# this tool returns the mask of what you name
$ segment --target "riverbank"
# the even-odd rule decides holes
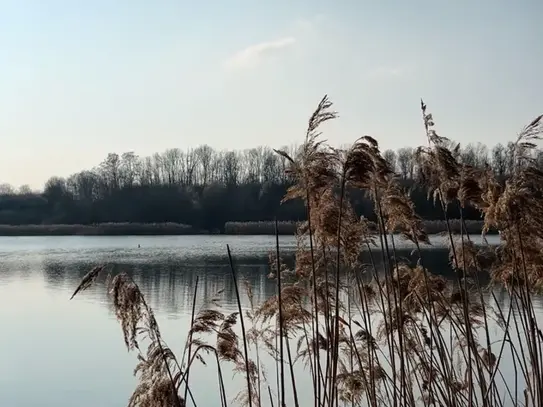
[[[227,222],[224,229],[224,233],[230,235],[271,235],[275,234],[275,222]],[[438,234],[447,232],[447,222],[440,220],[422,220],[424,230],[429,234]],[[295,222],[278,222],[277,227],[279,235],[290,235],[294,234],[299,223]],[[468,234],[481,234],[484,222],[476,220],[467,220],[465,223]],[[453,219],[449,221],[450,230],[455,234],[460,234],[462,229],[460,219]],[[369,221],[371,229],[377,231],[377,225]],[[497,231],[492,230],[487,234],[497,234]]]
[[[0,236],[102,236],[143,235],[185,235],[210,234],[206,231],[200,231],[189,225],[174,223],[101,223],[92,225],[72,224],[38,225],[0,225]]]
[[[222,234],[218,231],[209,231],[197,229],[189,225],[174,223],[102,223],[93,225],[71,224],[39,225],[0,225],[0,236],[91,236],[154,235],[193,235]],[[228,235],[275,235],[275,222],[226,222],[223,234]],[[447,232],[447,226],[445,221],[423,221],[423,226],[428,234],[437,234]],[[298,223],[294,222],[278,222],[278,234],[283,235],[293,235],[296,231]],[[480,234],[483,226],[483,221],[466,221],[467,230],[469,234]],[[461,233],[461,222],[455,219],[450,221],[450,226],[453,233]]]

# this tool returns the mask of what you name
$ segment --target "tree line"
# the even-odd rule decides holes
[[[284,221],[299,221],[304,219],[305,210],[301,202],[291,202],[281,205],[281,200],[291,183],[287,172],[288,164],[285,158],[275,153],[271,148],[262,146],[241,151],[218,151],[207,145],[185,149],[174,148],[146,157],[140,157],[132,152],[110,153],[97,167],[76,173],[66,178],[54,176],[45,183],[43,191],[32,192],[27,185],[17,189],[7,184],[0,184],[0,224],[13,225],[44,224],[90,224],[112,222],[127,222],[150,223],[175,222],[210,231],[221,231],[226,221],[269,221],[277,218]],[[406,147],[396,150],[386,150],[382,154],[395,170],[405,186],[410,188],[417,212],[426,220],[442,219],[441,211],[427,198],[427,191],[416,183],[417,171],[415,148]],[[461,162],[477,167],[490,166],[500,179],[505,179],[515,166],[512,143],[505,145],[499,144],[490,149],[478,143],[451,149]],[[359,191],[353,191],[351,197],[358,213],[372,219],[374,215],[371,202]],[[543,151],[538,150],[533,158],[543,169]],[[477,211],[466,211],[467,219],[479,219]],[[283,147],[292,156],[296,156],[297,146]],[[451,209],[450,217],[458,217],[458,213]]]

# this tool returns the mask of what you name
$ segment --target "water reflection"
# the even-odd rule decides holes
[[[165,258],[157,256],[154,262],[115,262],[110,264],[112,275],[122,271],[130,275],[139,286],[149,302],[157,311],[171,315],[190,312],[196,279],[199,278],[199,286],[196,300],[200,303],[215,297],[220,298],[220,303],[230,308],[235,302],[235,292],[232,281],[230,267],[226,259],[215,259],[211,261],[204,259],[193,258],[191,262]],[[41,265],[45,285],[50,289],[62,288],[67,291],[75,289],[84,275],[98,263],[87,261],[60,261],[53,259],[44,259]],[[240,281],[246,280],[251,286],[256,304],[264,301],[275,293],[275,282],[268,278],[269,268],[268,257],[264,254],[259,256],[245,257],[240,261],[235,261],[235,268]],[[455,274],[449,265],[447,249],[423,250],[424,265],[429,269],[453,281]],[[105,301],[105,290],[101,287],[96,287],[90,290],[93,298],[101,302]],[[414,264],[415,259],[408,250],[398,250],[398,258]],[[241,290],[242,306],[249,307],[249,300],[245,290]],[[382,269],[382,258],[374,254],[373,259],[379,269]],[[480,274],[479,279],[482,285],[490,281],[488,274]],[[291,253],[283,258],[288,264],[292,264],[295,256]],[[371,259],[369,253],[364,253],[363,260],[369,264]],[[30,270],[31,266],[27,264],[25,270]],[[500,292],[500,298],[504,299],[504,294]],[[222,295],[216,296],[220,290]]]
[[[163,312],[176,314],[190,308],[192,303],[193,290],[198,275],[199,285],[198,295],[199,299],[209,298],[220,290],[224,290],[223,300],[229,304],[235,301],[230,269],[228,264],[192,264],[188,265],[180,262],[164,261],[158,258],[156,263],[115,263],[111,264],[112,275],[122,271],[128,274],[138,284],[152,306]],[[44,280],[48,287],[55,288],[63,287],[73,289],[78,285],[81,279],[95,264],[86,262],[62,263],[47,260],[43,265],[43,272]],[[261,260],[260,264],[240,265],[236,267],[239,277],[248,281],[253,288],[258,299],[262,300],[273,293],[273,283],[267,279],[267,263]],[[97,287],[91,291],[93,296],[104,294],[104,290]],[[103,277],[99,282],[105,282]]]
[[[153,246],[144,255],[135,256],[125,252],[120,252],[115,256],[98,248],[84,247],[67,255],[65,250],[46,252],[32,251],[4,256],[0,261],[0,285],[5,285],[15,281],[22,281],[41,277],[46,290],[62,291],[62,295],[67,296],[73,291],[85,274],[94,266],[105,263],[109,264],[113,274],[122,271],[130,275],[140,287],[155,311],[174,316],[190,312],[196,278],[200,278],[197,299],[200,304],[216,296],[217,291],[221,291],[220,301],[223,306],[230,308],[235,304],[235,291],[232,284],[231,272],[226,256],[220,255],[218,250],[211,253],[197,252],[178,251],[176,255],[160,246]],[[268,250],[271,242],[255,246],[246,253],[238,243],[234,254],[235,267],[240,280],[246,280],[251,286],[256,304],[260,303],[275,293],[275,283],[267,277],[269,270]],[[423,263],[428,269],[453,281],[455,275],[449,263],[447,248],[434,248],[422,250]],[[104,288],[99,286],[91,289],[85,295],[88,301],[107,302]],[[418,257],[411,252],[411,248],[397,249],[397,259],[415,264]],[[382,259],[378,252],[371,255],[366,251],[362,256],[364,262],[370,264],[373,260],[378,269],[382,268]],[[288,247],[283,253],[283,259],[291,266],[294,261],[293,246],[284,245]],[[242,306],[249,307],[249,301],[245,290],[241,290]],[[495,289],[494,293],[501,301],[505,301],[507,297],[503,290]],[[488,274],[484,273],[478,276],[480,283],[484,285],[490,282]],[[536,306],[541,306],[542,299],[538,297]]]

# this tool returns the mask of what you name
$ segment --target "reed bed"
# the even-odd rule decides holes
[[[275,222],[271,221],[260,221],[256,222],[226,222],[224,228],[224,233],[230,235],[275,235]],[[422,220],[422,229],[428,234],[437,234],[448,233],[449,228],[453,234],[460,234],[463,228],[461,219],[449,219],[448,224],[446,220]],[[278,235],[296,235],[301,222],[282,221],[278,223]],[[464,220],[465,230],[468,234],[481,234],[484,226],[484,221],[480,220]],[[376,222],[367,221],[367,226],[371,231],[378,232],[378,226]],[[486,233],[491,234],[497,233],[496,229],[492,228]]]
[[[0,236],[60,236],[83,235],[87,236],[100,235],[189,235],[207,232],[199,231],[189,225],[174,223],[126,223],[101,223],[88,225],[76,224],[59,224],[49,225],[45,224],[25,225],[0,225]]]
[[[533,298],[543,289],[543,173],[535,168],[528,154],[543,131],[541,115],[523,129],[515,142],[516,171],[504,186],[495,180],[490,170],[471,168],[456,161],[449,141],[436,133],[434,119],[421,102],[423,124],[429,144],[418,149],[419,181],[430,189],[434,203],[442,208],[450,245],[451,265],[456,272],[452,283],[426,269],[422,247],[428,244],[428,234],[409,197],[382,156],[377,141],[368,136],[357,139],[349,149],[334,149],[319,138],[319,125],[337,116],[326,96],[311,116],[301,153],[295,159],[282,151],[276,151],[290,162],[289,171],[296,181],[283,200],[303,199],[309,219],[297,227],[298,244],[294,268],[282,262],[278,238],[270,257],[270,276],[277,284],[276,296],[243,310],[239,292],[244,288],[251,297],[251,287],[239,282],[229,247],[227,252],[238,301],[238,311],[227,315],[214,305],[193,312],[191,328],[183,351],[176,355],[162,338],[158,324],[137,284],[122,272],[110,277],[107,286],[128,349],[138,352],[137,376],[139,380],[128,406],[173,406],[198,405],[198,395],[191,392],[191,368],[208,353],[218,371],[217,388],[221,405],[334,407],[339,405],[362,406],[543,406],[543,335],[535,316]],[[456,205],[462,214],[467,205],[478,208],[484,220],[482,234],[493,228],[500,231],[500,247],[477,246],[470,241],[466,222],[460,219],[460,234],[455,234],[447,217],[447,207]],[[353,188],[363,189],[373,201],[377,216],[377,231],[355,215],[346,193]],[[508,291],[509,301],[507,307],[483,300],[495,292],[480,283],[481,271],[489,271],[493,283]],[[245,384],[234,400],[227,394],[223,378],[230,369],[243,374]],[[415,244],[411,259],[402,259],[394,254],[398,232]],[[312,384],[312,391],[301,394],[293,367],[302,363]],[[109,267],[99,266],[87,273],[73,296],[91,286]],[[275,360],[274,375],[265,376],[260,355],[271,354]],[[362,263],[359,258],[363,248],[371,254],[369,263]],[[504,372],[506,359],[513,364],[514,378]],[[497,333],[490,330],[492,320],[501,328]],[[382,270],[376,269],[376,258],[381,260]],[[274,224],[277,237],[280,224]]]

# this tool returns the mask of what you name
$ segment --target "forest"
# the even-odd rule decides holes
[[[226,222],[270,221],[276,218],[282,221],[299,221],[304,219],[305,211],[301,202],[281,203],[281,199],[292,182],[289,178],[286,159],[270,148],[262,146],[241,151],[218,151],[207,145],[186,149],[174,148],[146,157],[140,157],[132,152],[111,153],[94,168],[75,173],[66,178],[55,176],[48,180],[41,191],[32,191],[26,185],[16,188],[7,184],[0,184],[0,225],[40,225],[71,224],[90,225],[100,223],[181,223],[201,230],[221,232]],[[396,150],[386,150],[382,154],[395,170],[403,185],[410,190],[418,214],[425,220],[442,220],[442,212],[428,196],[427,191],[418,178],[416,150],[410,146]],[[489,166],[499,179],[505,180],[515,166],[513,155],[514,144],[498,144],[491,149],[479,143],[453,149],[461,162],[478,168]],[[350,197],[358,213],[370,219],[374,219],[373,204],[360,191],[352,191]],[[536,150],[533,160],[543,169],[543,151]],[[466,219],[479,219],[479,212],[467,209],[465,213]],[[281,148],[292,156],[296,156],[297,146]],[[460,215],[453,208],[448,215],[455,219]]]

